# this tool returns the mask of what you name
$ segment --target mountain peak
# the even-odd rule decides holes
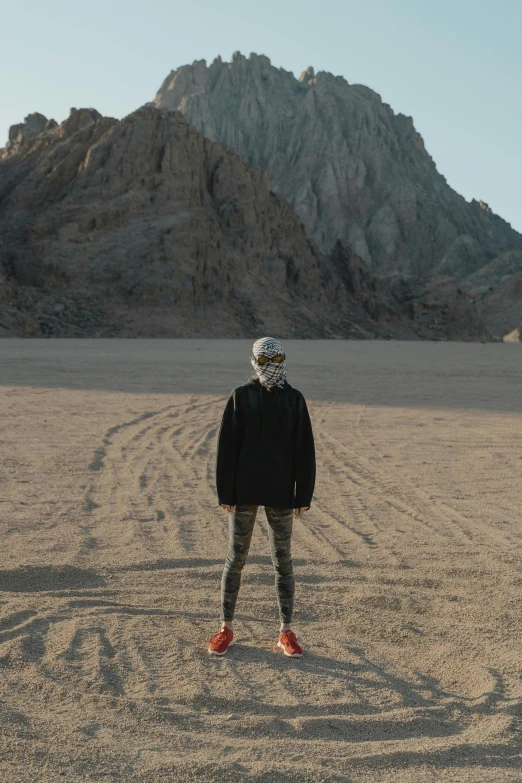
[[[378,275],[404,274],[419,278],[432,271],[438,274],[459,274],[474,271],[507,247],[522,247],[522,237],[503,221],[492,222],[487,209],[473,207],[447,184],[425,147],[410,115],[393,111],[380,95],[365,85],[348,83],[344,77],[307,67],[297,80],[292,73],[272,65],[268,56],[251,53],[248,58],[236,50],[229,65],[220,63],[214,68],[198,67],[182,68],[167,78],[155,97],[155,105],[181,110],[192,124],[209,137],[225,143],[247,157],[251,164],[267,171],[272,189],[286,198],[297,212],[308,232],[323,252],[331,252],[337,240],[352,248]]]
[[[314,68],[310,65],[306,70],[302,72],[298,80],[298,81],[302,83],[306,83],[313,79],[315,74],[314,72]]]
[[[46,137],[0,161],[0,233],[9,268],[0,265],[0,321],[4,328],[56,337],[121,333],[136,336],[253,336],[268,324],[280,334],[295,337],[326,337],[333,333],[360,336],[366,327],[388,335],[389,327],[376,324],[368,309],[354,298],[367,278],[357,265],[341,277],[333,270],[325,274],[326,261],[309,240],[298,217],[286,201],[270,189],[266,173],[250,166],[245,158],[220,143],[211,141],[188,123],[182,112],[146,104],[119,121],[101,116],[92,109],[72,109],[68,119],[48,132],[46,117],[28,118],[25,122]],[[273,288],[278,297],[262,294]]]

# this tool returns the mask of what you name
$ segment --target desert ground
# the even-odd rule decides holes
[[[522,781],[522,556],[522,430],[521,345],[327,340],[285,340],[289,382],[304,393],[311,414],[317,453],[317,480],[311,509],[294,521],[293,552],[296,580],[294,629],[305,651],[301,659],[286,658],[276,646],[279,625],[264,509],[260,507],[237,607],[235,645],[221,658],[207,654],[207,641],[219,626],[219,585],[227,546],[229,517],[218,505],[214,479],[215,449],[221,414],[230,391],[249,376],[251,340],[0,339],[0,778],[7,783],[99,781],[191,781],[264,783],[472,781]]]

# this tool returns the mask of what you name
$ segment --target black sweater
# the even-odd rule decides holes
[[[316,469],[314,439],[308,410],[303,394],[285,381],[284,388],[274,387],[269,391],[255,377],[233,389],[226,404],[219,430],[216,459],[216,484],[219,504],[233,505],[248,504],[282,508],[310,507],[315,484]]]

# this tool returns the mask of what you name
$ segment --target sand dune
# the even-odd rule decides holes
[[[518,781],[522,780],[521,571],[522,527],[520,345],[321,341],[285,341],[290,382],[305,394],[313,423],[317,450],[317,485],[311,510],[294,523],[293,552],[297,584],[295,629],[306,653],[301,660],[286,659],[276,648],[278,623],[264,509],[260,508],[237,608],[237,643],[222,660],[207,655],[206,642],[219,623],[219,582],[227,544],[227,514],[218,507],[214,484],[215,445],[220,418],[229,391],[248,377],[250,340],[19,340],[1,340],[0,603],[0,777],[10,783],[32,781],[310,781]]]

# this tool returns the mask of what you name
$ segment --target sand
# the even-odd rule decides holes
[[[248,377],[250,340],[0,340],[0,523],[0,778],[8,783],[36,781],[361,781],[392,782],[522,780],[521,555],[522,531],[522,405],[520,344],[491,344],[322,341],[285,341],[290,382],[307,397],[317,447],[317,482],[311,510],[294,522],[293,551],[296,579],[294,628],[305,651],[301,660],[288,659],[276,648],[278,620],[264,509],[260,508],[237,606],[236,644],[222,659],[207,655],[207,641],[219,626],[219,585],[227,544],[227,513],[218,507],[214,481],[215,446],[220,419],[229,391]]]

